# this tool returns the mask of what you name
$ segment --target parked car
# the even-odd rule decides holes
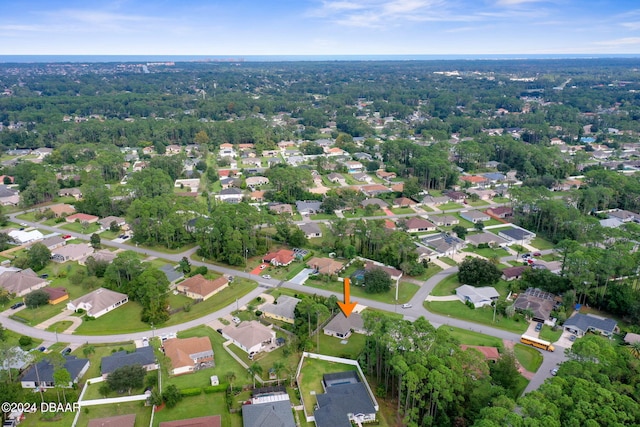
[[[261,276],[263,277],[261,278],[267,279],[271,279],[271,276],[266,274]]]
[[[43,279],[46,279],[50,276],[47,274],[43,274],[39,276],[39,277]]]
[[[69,239],[73,238],[72,237],[71,235],[67,234],[65,235],[63,235],[62,238],[66,240]]]
[[[524,259],[527,259],[531,257],[531,254],[529,253],[525,253],[524,255],[523,253],[521,257]]]
[[[72,350],[68,347],[61,351],[62,356],[63,355],[68,355],[71,351]]]
[[[539,252],[534,252],[533,255],[535,257],[539,257],[543,255]]]
[[[556,376],[558,371],[558,368],[554,368],[550,371],[551,373],[551,375]]]
[[[537,332],[540,332],[542,328],[543,324],[540,322],[538,322],[535,328],[536,333]]]
[[[125,240],[129,238],[131,236],[127,235],[124,235],[122,238],[122,240]]]
[[[14,310],[21,307],[25,305],[24,302],[19,302],[14,304],[10,307]]]
[[[266,267],[266,265],[265,264],[261,264],[260,266],[260,270],[264,270]]]
[[[407,309],[412,307],[412,304],[406,303],[404,305],[403,303],[401,307],[404,309]]]
[[[242,320],[237,317],[233,317],[232,320],[234,323],[239,324],[241,321]]]
[[[46,349],[46,347],[44,346],[39,346],[37,350],[41,352],[44,352]]]
[[[569,338],[570,341],[573,342],[577,339],[577,336],[575,335],[571,335]]]

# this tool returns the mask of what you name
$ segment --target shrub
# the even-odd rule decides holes
[[[180,395],[185,396],[196,396],[201,394],[202,392],[202,388],[187,388],[185,389],[181,389],[180,391]]]
[[[257,310],[255,312],[256,317],[260,317],[263,313],[261,312],[263,311]]]
[[[211,394],[213,393],[225,391],[230,386],[226,383],[220,383],[219,385],[215,386],[208,386],[203,388],[203,390],[205,394]]]
[[[21,336],[18,342],[21,347],[25,347],[29,346],[33,343],[33,339],[31,337],[27,336]]]

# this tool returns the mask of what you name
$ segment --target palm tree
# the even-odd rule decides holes
[[[636,358],[640,358],[640,341],[636,341],[631,344],[630,347],[631,354]]]
[[[256,362],[254,362],[247,370],[247,371],[249,375],[253,380],[253,387],[255,390],[255,386],[256,376],[261,375],[263,371],[262,367]]]
[[[279,386],[280,383],[279,382],[280,373],[285,369],[285,365],[283,362],[279,361],[275,361],[272,367],[272,368],[276,375],[276,380]]]

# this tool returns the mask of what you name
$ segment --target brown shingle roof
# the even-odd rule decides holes
[[[192,355],[209,351],[213,351],[209,337],[191,337],[182,339],[178,338],[169,339],[164,341],[163,346],[165,351],[165,355],[171,359],[171,364],[174,369],[189,366],[193,366],[194,362],[190,355]]]
[[[187,279],[178,285],[182,287],[187,288],[189,292],[200,295],[204,297],[208,295],[218,289],[228,284],[228,280],[224,277],[213,280],[206,279],[205,277],[199,274]]]

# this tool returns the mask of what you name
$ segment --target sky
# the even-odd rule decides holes
[[[640,1],[636,0],[103,0],[99,2],[88,0],[35,0],[13,1],[4,0],[0,20],[0,55],[225,55],[239,57],[244,55],[408,55],[595,54],[640,54]]]

